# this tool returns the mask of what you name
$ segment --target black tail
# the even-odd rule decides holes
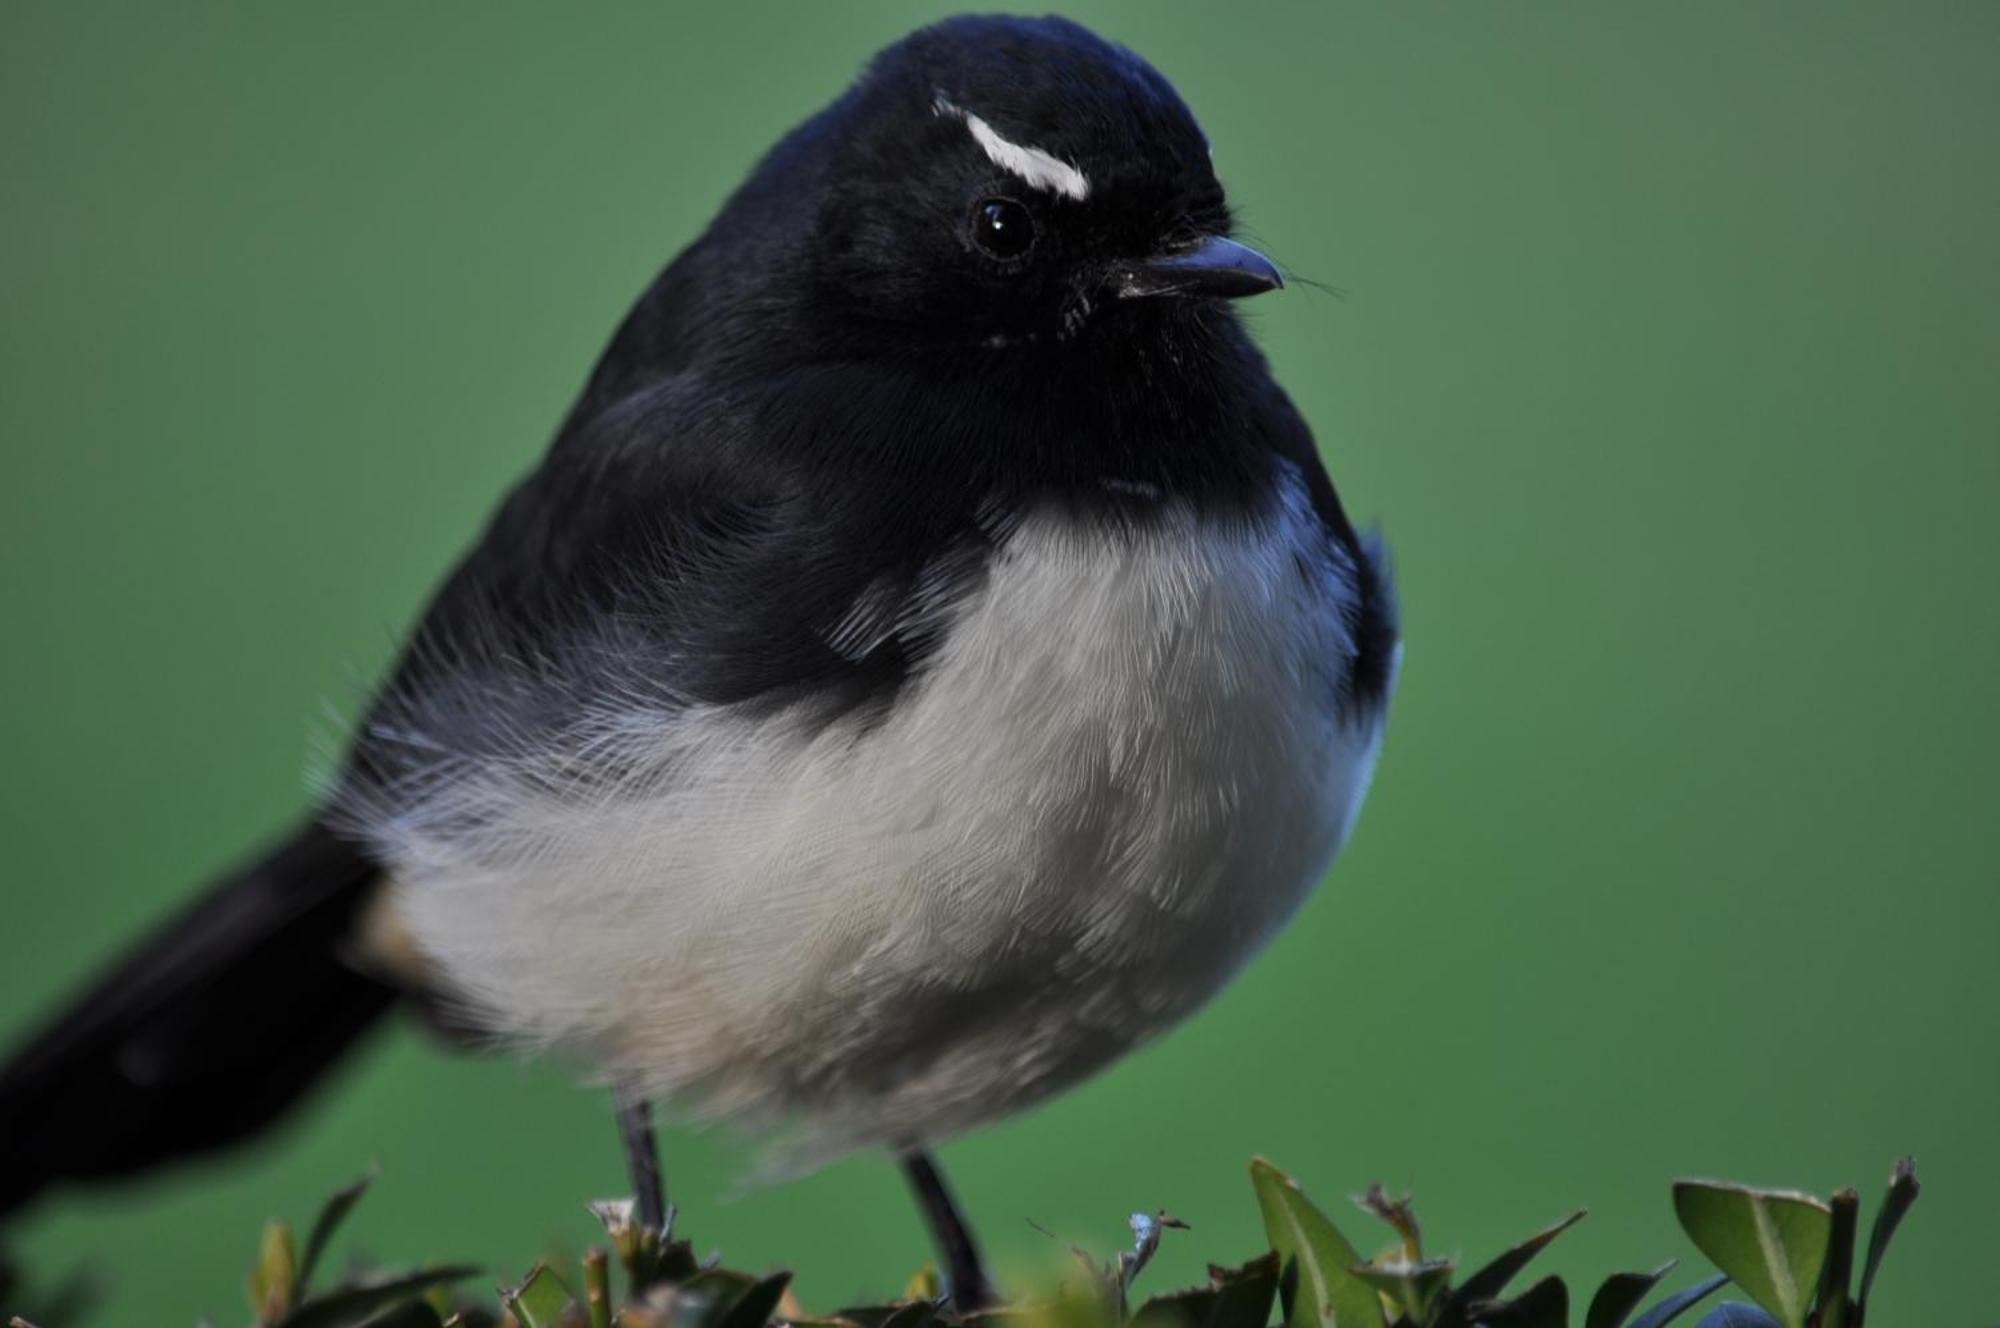
[[[21,1206],[54,1183],[128,1177],[180,1157],[208,1152],[245,1139],[282,1114],[394,1000],[394,990],[348,967],[341,952],[378,873],[355,849],[315,823],[262,859],[224,882],[144,942],[0,1067],[0,1216]]]

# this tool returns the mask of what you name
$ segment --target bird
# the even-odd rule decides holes
[[[1239,302],[1285,286],[1279,266],[1238,238],[1206,133],[1172,84],[1136,53],[1066,19],[970,15],[920,28],[880,51],[842,93],[783,137],[627,312],[541,457],[447,574],[343,737],[345,751],[299,825],[141,941],[26,1040],[0,1070],[0,1214],[62,1187],[111,1181],[248,1140],[280,1118],[395,1008],[464,1045],[552,1055],[611,1093],[642,1220],[664,1220],[652,1111],[750,1131],[783,1175],[859,1150],[887,1154],[905,1169],[961,1309],[992,1302],[995,1287],[934,1155],[938,1146],[1074,1085],[1203,1007],[1278,932],[1333,863],[1370,785],[1402,646],[1386,549],[1349,519],[1307,426],[1243,323]]]

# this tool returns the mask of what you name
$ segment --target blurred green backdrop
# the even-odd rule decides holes
[[[1407,598],[1408,663],[1376,792],[1332,886],[1212,1010],[1079,1092],[945,1152],[1001,1265],[1019,1271],[1053,1256],[1027,1221],[1109,1248],[1129,1208],[1167,1205],[1197,1228],[1169,1245],[1162,1284],[1259,1242],[1243,1162],[1264,1150],[1329,1199],[1376,1179],[1413,1188],[1440,1243],[1476,1253],[1585,1201],[1595,1214],[1549,1261],[1576,1275],[1689,1252],[1669,1216],[1667,1179],[1694,1172],[1875,1193],[1897,1151],[1917,1152],[1927,1188],[1879,1292],[1884,1327],[1991,1317],[1990,1245],[2000,1170],[1996,849],[2000,407],[2000,9],[1993,6],[1358,7],[1074,5],[1163,68],[1202,116],[1249,230],[1292,268],[1346,292],[1296,287],[1253,313],[1357,513],[1386,524]],[[700,227],[760,149],[842,87],[868,53],[942,7],[119,6],[12,3],[0,19],[1,838],[6,846],[0,1034],[11,1038],[140,925],[301,809],[311,733],[363,688],[432,581],[541,446],[628,298]],[[253,1232],[379,1157],[386,1175],[355,1225],[357,1249],[483,1259],[499,1276],[591,1231],[581,1202],[623,1186],[605,1104],[550,1070],[443,1056],[405,1028],[379,1041],[301,1121],[246,1157],[47,1206],[15,1241],[30,1266],[115,1258],[113,1323],[234,1317]],[[668,1134],[669,1174],[696,1238],[751,1266],[793,1262],[809,1304],[894,1286],[927,1252],[894,1172],[863,1158],[786,1187],[737,1194],[743,1150],[719,1137]]]

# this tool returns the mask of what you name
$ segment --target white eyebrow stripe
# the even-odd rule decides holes
[[[1000,135],[980,117],[940,97],[934,103],[935,113],[960,118],[989,159],[1030,186],[1050,191],[1077,201],[1086,199],[1090,191],[1089,179],[1076,167],[1039,148],[1013,143]]]

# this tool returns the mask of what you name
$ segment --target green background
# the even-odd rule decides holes
[[[1355,511],[1389,531],[1407,604],[1408,662],[1375,794],[1331,886],[1211,1010],[1080,1090],[944,1154],[1000,1265],[1018,1275],[1060,1255],[1026,1220],[1108,1250],[1130,1208],[1166,1205],[1197,1228],[1169,1242],[1161,1285],[1260,1246],[1244,1161],[1266,1151],[1329,1202],[1376,1179],[1415,1190],[1439,1246],[1476,1254],[1584,1202],[1595,1212],[1548,1260],[1573,1276],[1691,1254],[1669,1215],[1668,1178],[1688,1173],[1876,1193],[1895,1154],[1915,1151],[1927,1186],[1879,1292],[1883,1328],[1990,1319],[2000,1144],[1996,523],[2000,481],[2000,9],[1990,5],[1346,6],[1075,5],[1074,14],[1151,57],[1200,113],[1251,234],[1290,267],[1346,293],[1295,286],[1252,312]],[[0,19],[0,694],[0,839],[6,853],[0,1035],[14,1036],[135,929],[299,810],[323,706],[350,707],[437,574],[541,446],[628,298],[699,228],[763,146],[838,90],[872,49],[942,10],[918,3],[764,8],[9,5]],[[379,1157],[386,1174],[355,1224],[357,1246],[397,1256],[470,1256],[509,1276],[549,1243],[589,1237],[581,1203],[623,1185],[605,1104],[551,1069],[446,1056],[399,1028],[277,1139],[233,1160],[47,1206],[13,1239],[29,1264],[58,1267],[88,1252],[116,1266],[110,1323],[234,1321],[253,1232]],[[696,1240],[753,1267],[791,1262],[811,1305],[896,1286],[927,1251],[894,1171],[873,1157],[744,1194],[740,1145],[671,1131],[668,1170]]]

